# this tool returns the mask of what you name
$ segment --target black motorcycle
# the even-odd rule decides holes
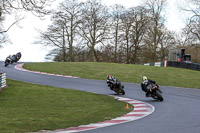
[[[159,88],[159,85],[157,84],[152,84],[150,91],[150,97],[151,97],[157,100],[162,101],[164,100],[162,96],[162,92]]]
[[[8,56],[5,61],[4,64],[5,62],[5,67],[7,67],[10,63],[11,65],[12,59],[12,57],[10,56]]]
[[[110,90],[114,91],[119,95],[120,94],[125,95],[124,86],[125,85],[122,85],[120,81],[113,77],[109,75],[107,77],[107,84],[109,88],[110,86]]]
[[[19,55],[15,54],[17,55],[12,55],[12,57],[11,64],[16,63],[18,62],[20,58]]]
[[[19,52],[15,55],[10,56],[12,55],[10,55],[6,58],[5,63],[5,67],[6,67],[10,64],[16,63],[20,60],[21,56],[21,52]]]

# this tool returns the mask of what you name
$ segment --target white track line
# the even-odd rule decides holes
[[[14,67],[15,69],[23,71],[35,73],[40,74],[49,75],[62,77],[73,78],[78,78],[80,77],[70,76],[66,75],[54,74],[42,72],[37,71],[33,71],[22,68],[22,66],[25,64],[21,63],[23,64],[19,64]]]

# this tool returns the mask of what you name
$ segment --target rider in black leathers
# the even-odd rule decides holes
[[[19,57],[20,60],[21,56],[21,52],[19,52],[15,55]]]
[[[20,60],[21,56],[21,52],[16,53],[18,54],[12,56],[12,63],[15,62],[16,63]]]
[[[146,97],[149,97],[149,95],[151,91],[152,84],[156,84],[156,82],[150,79],[146,79],[148,78],[145,76],[143,76],[142,80],[141,87],[144,92],[146,92]]]
[[[107,75],[107,83],[112,83],[110,84],[109,85],[110,89],[113,90],[115,83],[116,85],[117,79],[116,78],[110,75]]]

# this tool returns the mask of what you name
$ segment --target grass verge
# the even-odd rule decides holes
[[[110,74],[114,76],[121,81],[125,82],[129,82],[140,83],[143,75],[145,75],[149,78],[153,80],[157,81],[158,84],[167,86],[171,86],[189,88],[200,88],[200,71],[195,71],[186,69],[176,68],[166,67],[168,68],[159,67],[147,66],[139,65],[127,64],[105,63],[80,62],[48,62],[44,63],[28,63],[23,66],[23,68],[25,68],[29,67],[30,70],[34,70],[39,71],[51,73],[67,75],[76,76],[83,78],[102,80],[106,80],[106,74]]]
[[[11,80],[8,79],[7,83],[8,87],[3,90],[0,94],[0,133],[21,133],[37,131],[42,130],[50,130],[61,129],[69,127],[92,123],[114,118],[122,115],[130,111],[126,109],[126,103],[115,100],[113,97],[106,96],[74,90],[44,86],[38,85]]]

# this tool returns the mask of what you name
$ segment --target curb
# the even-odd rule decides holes
[[[105,120],[107,121],[97,123],[93,123],[86,125],[81,125],[77,127],[71,127],[64,129],[58,129],[54,131],[52,131],[42,130],[38,132],[33,132],[36,133],[71,133],[85,131],[96,129],[100,128],[124,123],[140,119],[145,117],[149,115],[155,111],[155,107],[150,104],[140,101],[134,99],[126,98],[122,97],[114,96],[115,99],[121,101],[131,104],[133,107],[134,105],[134,110],[120,117],[115,118],[110,120]],[[21,67],[25,64],[19,64],[15,66],[15,69],[23,71],[35,73],[39,74],[43,74],[47,75],[64,77],[73,78],[77,78],[79,77],[63,75],[46,73],[44,72],[32,71],[24,69]]]
[[[66,75],[54,74],[44,72],[34,71],[28,70],[21,67],[25,64],[23,63],[21,64],[17,64],[14,68],[18,70],[29,72],[40,74],[43,74],[48,75],[61,77],[74,78],[78,78],[80,77]]]
[[[127,114],[124,115],[120,117],[115,118],[110,120],[105,120],[107,121],[97,123],[93,123],[86,125],[81,125],[77,127],[71,127],[64,129],[58,129],[54,131],[48,131],[44,130],[34,133],[71,133],[85,131],[96,129],[100,128],[105,127],[111,126],[128,122],[140,119],[145,117],[149,115],[155,111],[155,107],[147,103],[141,102],[143,101],[138,101],[133,99],[120,97],[114,96],[114,98],[120,101],[126,102],[134,106],[134,110],[133,110]]]

